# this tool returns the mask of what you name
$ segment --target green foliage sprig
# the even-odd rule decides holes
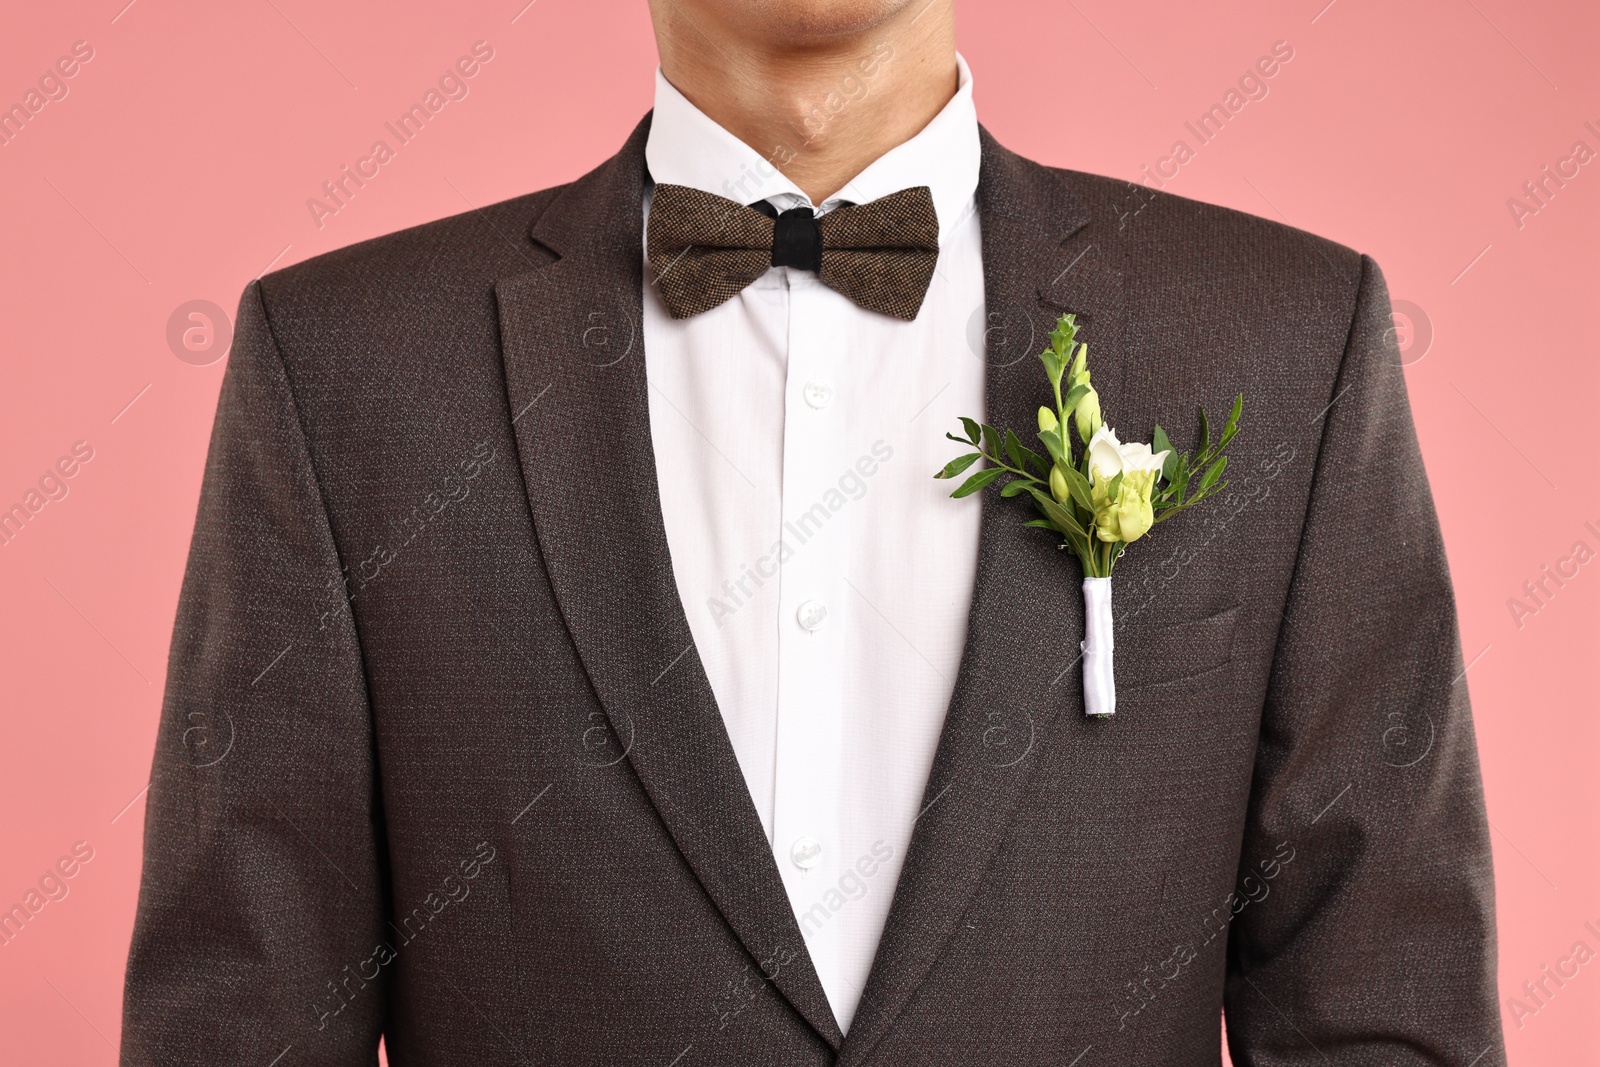
[[[1122,444],[1103,422],[1098,395],[1090,380],[1087,343],[1078,342],[1075,315],[1061,315],[1040,358],[1051,386],[1053,405],[1039,408],[1037,439],[1045,449],[1044,456],[1024,445],[1017,434],[962,416],[963,438],[947,432],[947,439],[975,449],[956,458],[935,474],[936,478],[955,479],[982,460],[987,465],[969,476],[949,495],[959,499],[999,483],[1001,497],[1028,496],[1041,516],[1024,525],[1054,531],[1078,557],[1087,577],[1108,577],[1127,546],[1159,523],[1225,489],[1226,448],[1238,432],[1244,397],[1239,394],[1215,442],[1205,410],[1200,408],[1200,443],[1193,453],[1177,450],[1161,426],[1154,427],[1151,444]]]

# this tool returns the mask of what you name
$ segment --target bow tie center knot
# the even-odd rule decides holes
[[[822,257],[822,236],[817,217],[810,207],[800,206],[783,211],[775,217],[771,264],[775,267],[794,267],[815,272],[820,272]]]

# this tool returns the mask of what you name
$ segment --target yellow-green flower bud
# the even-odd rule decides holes
[[[1041,406],[1038,411],[1037,421],[1040,432],[1055,431],[1059,425],[1057,417],[1053,410],[1046,406]]]
[[[1109,497],[1109,480],[1103,481],[1092,490],[1095,507],[1096,534],[1100,540],[1108,542],[1132,542],[1145,535],[1153,524],[1153,508],[1151,499],[1157,472],[1153,470],[1123,470],[1117,496],[1114,500]]]
[[[1091,500],[1094,512],[1095,533],[1100,540],[1110,542],[1118,540],[1119,527],[1115,501],[1109,497],[1109,478],[1097,476],[1091,484]]]
[[[1153,524],[1153,509],[1151,497],[1154,486],[1156,472],[1151,470],[1124,472],[1117,507],[1118,541],[1131,542],[1143,536]]]
[[[1152,496],[1164,462],[1170,453],[1166,450],[1154,454],[1148,444],[1133,442],[1121,444],[1111,428],[1102,427],[1094,433],[1086,448],[1091,477],[1090,488],[1097,538],[1107,542],[1132,542],[1148,532],[1154,521]],[[1111,495],[1113,484],[1117,486],[1115,498]]]
[[[1050,474],[1049,483],[1052,496],[1058,503],[1066,504],[1069,499],[1070,493],[1066,479],[1058,465],[1053,465]]]
[[[1076,356],[1070,367],[1071,385],[1075,386],[1087,382],[1088,378],[1088,372],[1086,366],[1088,346],[1086,342],[1079,345]]]
[[[1097,393],[1091,386],[1088,392],[1079,400],[1074,412],[1076,426],[1081,440],[1087,445],[1096,431],[1104,424]]]

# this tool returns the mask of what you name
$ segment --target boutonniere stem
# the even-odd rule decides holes
[[[998,483],[1002,498],[1027,496],[1039,515],[1023,525],[1051,531],[1078,557],[1084,578],[1085,630],[1082,652],[1086,713],[1097,718],[1114,714],[1113,630],[1110,581],[1116,564],[1130,544],[1146,536],[1154,526],[1226,488],[1227,447],[1237,433],[1244,401],[1240,394],[1215,442],[1204,409],[1200,409],[1201,443],[1193,453],[1177,450],[1161,427],[1154,426],[1150,443],[1120,441],[1112,428],[1104,424],[1099,395],[1091,383],[1087,343],[1077,342],[1076,316],[1067,313],[1060,318],[1040,358],[1050,384],[1052,403],[1038,408],[1036,438],[1044,446],[1044,456],[1025,445],[1015,432],[963,417],[964,438],[947,433],[947,439],[976,449],[955,458],[934,476],[952,480],[983,462],[950,496],[961,498]]]

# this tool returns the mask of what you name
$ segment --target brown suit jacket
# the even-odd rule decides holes
[[[360,244],[266,276],[243,293],[176,628],[148,811],[145,873],[128,970],[123,1055],[128,1064],[368,1064],[381,1031],[393,1064],[1217,1064],[1221,1011],[1236,1064],[1500,1064],[1489,844],[1446,563],[1405,397],[1383,281],[1373,262],[1343,247],[1257,218],[1023,160],[985,136],[979,192],[988,320],[974,319],[991,422],[1029,426],[1043,381],[1034,357],[1058,311],[1078,313],[1120,430],[1142,440],[1157,420],[1192,445],[1198,401],[1218,412],[1241,390],[1248,401],[1226,495],[1161,527],[1117,568],[1119,712],[1108,722],[1085,719],[1076,659],[1083,623],[1077,566],[1011,502],[987,495],[967,645],[920,817],[861,1007],[847,1038],[831,1016],[693,644],[667,552],[649,429],[640,321],[645,120],[617,156],[574,183]]]

